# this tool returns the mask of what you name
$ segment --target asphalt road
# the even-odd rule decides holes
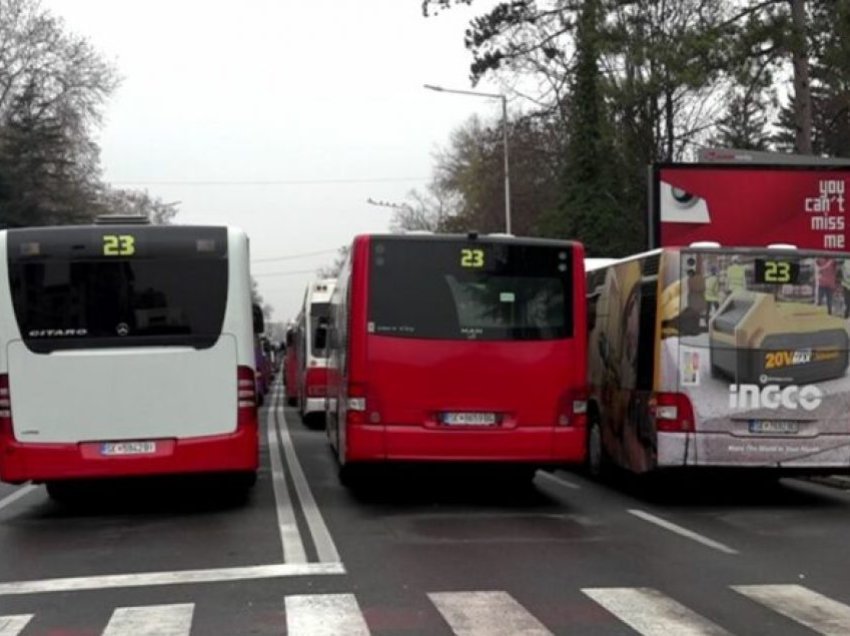
[[[722,481],[636,484],[632,481],[593,482],[576,473],[538,474],[531,486],[509,485],[495,475],[466,470],[399,469],[376,472],[353,490],[341,486],[323,432],[304,427],[293,410],[283,409],[279,386],[269,408],[264,409],[263,464],[259,482],[246,502],[228,496],[216,482],[157,481],[144,484],[113,484],[83,492],[72,506],[52,503],[42,488],[0,485],[0,636],[324,634],[451,634],[493,636],[520,634],[754,634],[850,634],[849,491],[790,479],[775,485]]]

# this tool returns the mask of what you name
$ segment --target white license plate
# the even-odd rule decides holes
[[[497,418],[495,413],[473,412],[448,412],[443,414],[442,419],[443,423],[447,425],[486,426],[491,426],[496,424]]]
[[[109,456],[140,455],[143,454],[152,454],[156,452],[156,443],[152,441],[117,442],[103,443],[101,446],[101,454]]]
[[[791,421],[764,421],[756,420],[749,422],[749,433],[755,434],[793,435],[798,434],[800,429],[799,422]]]

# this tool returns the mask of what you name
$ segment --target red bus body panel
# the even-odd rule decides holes
[[[395,461],[520,462],[542,464],[583,463],[586,450],[586,429],[583,415],[563,421],[575,399],[586,399],[586,325],[583,247],[573,243],[573,335],[568,339],[527,341],[441,340],[383,336],[367,333],[369,257],[369,236],[357,237],[353,245],[346,371],[332,377],[331,395],[338,396],[339,445],[344,448],[345,461]],[[445,425],[440,415],[449,412],[480,412],[497,414],[498,424],[490,426]],[[365,396],[366,412],[352,413],[346,409],[348,387],[357,387]]]
[[[37,482],[51,480],[217,472],[256,471],[258,467],[258,430],[256,418],[252,424],[242,425],[233,434],[183,439],[156,439],[157,451],[152,454],[121,456],[101,456],[99,442],[85,442],[74,444],[25,444],[8,437],[0,441],[0,480],[15,483],[31,480]]]

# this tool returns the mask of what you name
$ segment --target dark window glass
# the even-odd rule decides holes
[[[156,260],[16,262],[10,263],[10,279],[14,308],[20,330],[26,346],[37,353],[76,348],[178,345],[205,348],[212,346],[220,336],[226,304],[228,275],[226,259],[165,258]]]
[[[570,246],[458,240],[378,239],[372,245],[370,273],[369,326],[370,333],[386,336],[421,338],[503,340],[537,340],[566,338],[572,335],[572,254]]]
[[[321,347],[318,346],[317,337],[320,325],[324,325],[327,330],[330,313],[330,307],[329,303],[312,303],[310,311],[311,317],[311,328],[312,332],[311,341],[311,352],[314,357],[326,357],[327,336],[324,342],[325,346]]]

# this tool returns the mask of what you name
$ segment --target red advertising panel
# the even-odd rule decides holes
[[[652,179],[651,247],[685,246],[697,241],[716,241],[725,246],[763,246],[774,243],[787,243],[810,249],[847,250],[850,246],[847,234],[847,183],[850,179],[850,166],[824,166],[712,164],[659,164],[654,167]]]

